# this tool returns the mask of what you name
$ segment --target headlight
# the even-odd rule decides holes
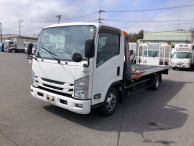
[[[35,80],[35,75],[33,71],[32,72],[32,86],[34,87],[38,87],[38,86]]]
[[[75,80],[74,85],[74,98],[79,99],[88,99],[88,92],[89,80],[89,76],[86,76],[77,80]]]
[[[187,67],[189,67],[191,65],[188,63],[183,64]]]

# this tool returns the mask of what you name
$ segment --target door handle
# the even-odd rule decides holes
[[[120,66],[118,66],[117,69],[117,76],[121,75],[120,74]]]

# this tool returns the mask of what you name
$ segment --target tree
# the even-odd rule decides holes
[[[138,35],[138,39],[143,39],[144,30],[140,30]]]
[[[139,33],[135,33],[133,34],[129,33],[128,37],[128,41],[131,42],[137,42],[138,39],[143,39],[144,30],[140,30]]]

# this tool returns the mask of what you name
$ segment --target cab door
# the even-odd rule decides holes
[[[122,78],[123,73],[124,57],[124,50],[121,51],[120,47],[121,48],[123,43],[121,38],[123,37],[122,32],[119,30],[111,28],[103,27],[99,30],[98,35],[98,39],[96,52],[94,64],[93,81],[93,96],[99,95],[102,97],[98,99],[94,99],[94,96],[92,102],[93,105],[104,101],[105,97],[110,86],[112,84],[121,80]]]

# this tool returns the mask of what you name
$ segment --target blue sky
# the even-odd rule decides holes
[[[42,27],[52,24],[56,23],[57,21],[56,15],[60,14],[62,15],[61,22],[90,21],[94,21],[98,19],[98,13],[90,16],[77,19],[69,20],[65,20],[72,18],[81,16],[97,12],[100,8],[106,11],[126,10],[152,9],[157,8],[170,7],[184,5],[194,5],[194,1],[194,0],[22,0],[18,1],[14,0],[1,0],[0,3],[0,21],[3,26],[3,34],[11,33],[18,34],[18,25],[20,19],[24,21],[20,24],[24,27],[21,28],[21,34],[31,36],[39,33]],[[173,20],[179,20],[194,19],[194,6],[193,7],[181,8],[168,10],[152,11],[147,12],[125,13],[107,13],[109,12],[102,13],[102,18],[112,20],[122,20],[137,21],[141,20],[146,21]],[[194,26],[194,21],[166,22],[139,22],[105,21],[104,19],[103,23],[110,25],[115,26],[132,33],[137,32],[142,29],[146,31],[164,31],[175,30],[179,28],[185,29],[187,30]]]

